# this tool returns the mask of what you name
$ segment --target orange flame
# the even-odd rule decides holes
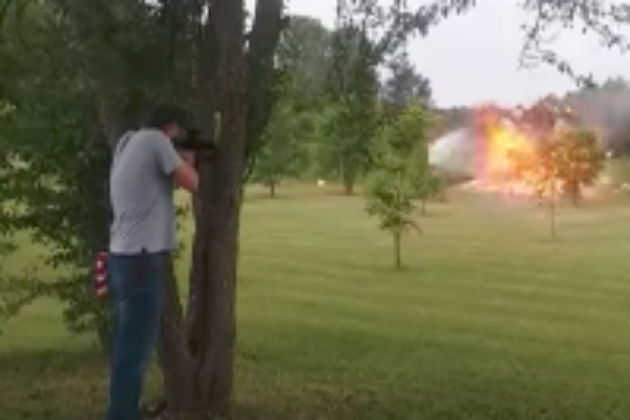
[[[513,173],[514,157],[519,156],[530,155],[533,151],[532,143],[527,136],[514,127],[507,124],[500,124],[494,124],[489,126],[487,132],[486,166],[487,176],[494,178],[498,177],[500,178],[511,177]]]
[[[515,157],[531,156],[534,152],[533,143],[528,135],[513,123],[510,119],[502,117],[500,113],[493,109],[482,109],[478,114],[476,124],[476,175],[477,179],[484,179],[489,181],[496,180],[504,181],[514,176],[514,161]]]

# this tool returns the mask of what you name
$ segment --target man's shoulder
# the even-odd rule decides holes
[[[134,133],[134,137],[145,140],[151,140],[168,141],[169,139],[161,130],[150,128],[143,128]]]
[[[150,152],[151,153],[161,154],[166,147],[171,144],[170,140],[161,130],[147,128],[143,128],[135,132],[130,141],[134,146],[131,149],[133,150],[133,154]]]

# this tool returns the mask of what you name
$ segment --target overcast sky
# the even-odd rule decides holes
[[[523,42],[523,34],[520,27],[527,17],[519,8],[517,0],[478,0],[477,7],[463,16],[452,17],[433,29],[427,37],[413,40],[409,46],[410,57],[417,69],[431,80],[435,103],[440,106],[469,105],[489,100],[508,105],[531,102],[549,93],[563,93],[575,86],[572,81],[552,68],[542,65],[533,70],[518,68],[518,55]],[[591,72],[598,81],[611,76],[630,75],[630,56],[610,51],[600,46],[596,38],[584,36],[577,32],[563,34],[554,50],[581,71]],[[290,13],[309,15],[318,18],[331,29],[334,25],[336,0],[288,0]]]

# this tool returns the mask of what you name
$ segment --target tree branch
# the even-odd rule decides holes
[[[630,51],[630,39],[627,34],[630,24],[630,5],[609,5],[600,0],[526,0],[522,6],[525,11],[533,16],[533,21],[522,26],[525,33],[525,41],[520,56],[520,66],[528,68],[542,63],[546,63],[572,78],[578,85],[594,85],[592,75],[580,73],[569,63],[552,50],[550,46],[556,37],[548,35],[559,29],[573,29],[577,27],[581,30],[583,34],[591,33],[595,34],[603,45],[610,49],[616,49],[623,53]]]

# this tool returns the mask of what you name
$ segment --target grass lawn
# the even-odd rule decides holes
[[[582,208],[562,208],[559,215],[559,241],[549,242],[545,213],[531,207],[458,194],[445,204],[431,204],[427,218],[418,217],[424,235],[411,234],[404,241],[404,271],[392,270],[392,238],[376,228],[376,221],[365,216],[363,199],[279,189],[285,196],[272,200],[253,194],[245,205],[241,245],[241,261],[238,294],[238,337],[234,418],[335,419],[339,418],[552,419],[629,419],[630,411],[629,237],[630,211],[628,203],[584,204]],[[100,418],[105,397],[106,363],[90,337],[70,335],[63,329],[59,304],[41,299],[8,324],[0,340],[0,418],[29,419]],[[24,250],[9,261],[13,266],[35,263]],[[156,394],[158,379],[155,371],[149,385],[151,395]]]
[[[627,157],[625,158],[618,158],[606,161],[604,168],[604,174],[614,183],[630,183],[630,161]]]

